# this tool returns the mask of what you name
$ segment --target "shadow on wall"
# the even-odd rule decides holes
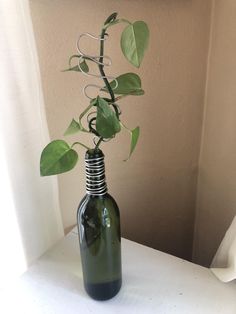
[[[147,169],[146,173],[137,173],[137,175],[142,181],[140,185],[133,189],[135,177],[129,177],[124,186],[118,189],[113,182],[111,185],[111,190],[118,202],[121,211],[122,227],[122,236],[135,241],[189,260],[191,259],[194,221],[191,209],[195,206],[195,201],[192,197],[192,193],[196,188],[196,169],[189,175],[189,169],[167,169],[162,167],[153,169]],[[173,199],[179,198],[179,201],[173,204]]]

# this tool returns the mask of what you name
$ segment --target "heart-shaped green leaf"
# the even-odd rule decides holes
[[[117,118],[115,113],[109,105],[108,102],[98,96],[97,99],[97,110],[96,125],[96,129],[100,136],[104,138],[110,138],[120,131],[121,128],[119,120]]]
[[[136,128],[130,131],[131,137],[130,153],[129,156],[127,160],[130,158],[137,144],[139,137],[140,131],[140,127],[136,127]]]
[[[82,128],[79,122],[78,122],[74,119],[73,118],[70,124],[66,130],[64,134],[65,136],[74,134],[82,130]]]
[[[133,73],[125,73],[116,78],[118,85],[116,88],[116,82],[114,79],[110,84],[115,94],[124,95],[142,95],[145,93],[144,92],[141,87],[141,80],[139,76],[137,74]],[[107,88],[105,87],[101,90],[108,92]]]
[[[78,65],[78,64],[74,66],[73,67],[71,63],[74,58],[79,58],[82,56],[78,55],[74,55],[69,58],[69,68],[62,71],[63,72],[72,71],[81,72],[81,68],[85,73],[88,73],[89,72],[89,68],[85,60],[83,59],[84,60],[80,62],[80,69]]]
[[[78,159],[78,155],[76,151],[71,148],[65,141],[61,140],[55,140],[50,143],[46,146],[42,152],[40,162],[40,172],[41,176],[48,176],[63,173],[68,171],[72,169],[76,164]]]
[[[142,60],[144,56],[144,53],[148,45],[149,37],[149,31],[148,27],[146,23],[142,21],[137,21],[132,24],[130,24],[126,27],[122,33],[121,38],[121,48],[124,55],[130,63],[139,68],[141,64]]]

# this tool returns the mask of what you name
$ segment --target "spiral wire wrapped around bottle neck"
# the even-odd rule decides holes
[[[85,157],[86,175],[86,193],[93,196],[101,196],[106,194],[107,192],[107,187],[106,182],[105,171],[104,156],[100,156],[102,157],[88,158]]]

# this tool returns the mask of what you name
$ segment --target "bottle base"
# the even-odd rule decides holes
[[[86,292],[87,292],[90,297],[94,299],[99,301],[103,301],[108,300],[114,297],[119,291],[121,287],[122,280],[120,279],[116,280],[111,282],[95,284],[90,284],[86,283],[84,284]]]

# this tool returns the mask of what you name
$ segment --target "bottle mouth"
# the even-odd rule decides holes
[[[101,196],[106,194],[107,192],[107,188],[105,175],[105,171],[104,156],[101,150],[97,150],[92,152],[90,150],[88,151],[87,151],[85,156],[86,178],[86,193],[90,195],[97,196]]]
[[[104,155],[101,149],[97,148],[98,149],[93,148],[95,149],[90,149],[86,151],[85,155],[85,159],[89,160],[92,159],[103,157],[104,159]]]

